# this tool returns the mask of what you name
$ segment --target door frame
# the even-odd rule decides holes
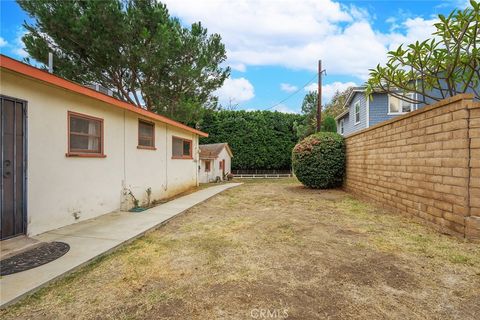
[[[23,104],[22,110],[23,112],[23,152],[22,163],[23,161],[22,172],[23,176],[22,183],[23,204],[22,212],[23,228],[22,232],[11,236],[0,239],[1,241],[23,235],[27,235],[28,225],[28,220],[27,211],[28,205],[27,180],[27,172],[28,158],[27,154],[28,148],[28,101],[6,95],[0,94],[0,99],[3,100],[5,99],[12,100],[16,103],[18,102]],[[0,138],[3,137],[3,123],[1,120],[2,118],[3,108],[0,108]],[[3,200],[4,197],[3,178],[0,181],[0,200]],[[0,163],[3,167],[3,157],[4,159],[3,148],[0,151]]]

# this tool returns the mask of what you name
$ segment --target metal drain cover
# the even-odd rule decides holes
[[[68,244],[61,242],[51,242],[49,243],[45,243],[30,250],[18,254],[0,261],[0,275],[4,276],[28,270],[37,267],[55,260],[59,258],[68,252],[70,248]]]

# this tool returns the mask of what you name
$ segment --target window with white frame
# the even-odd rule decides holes
[[[361,123],[360,122],[360,103],[361,102],[357,101],[354,106],[355,114],[355,124]]]
[[[344,132],[344,119],[341,119],[339,123],[340,129],[340,134],[342,134],[343,136]]]
[[[413,111],[413,104],[410,102],[402,100],[392,95],[389,95],[388,98],[389,104],[389,108],[388,113],[391,114],[399,114],[406,113],[412,111]],[[405,95],[407,98],[411,99],[415,98],[413,93],[410,93]]]

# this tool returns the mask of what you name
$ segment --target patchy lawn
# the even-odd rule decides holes
[[[44,289],[18,304],[0,312],[2,319],[231,319],[264,319],[268,318],[309,319],[318,318],[345,319],[353,318],[370,319],[398,318],[411,319],[480,319],[480,246],[439,234],[406,218],[389,213],[357,200],[339,190],[322,191],[305,189],[293,179],[250,181],[242,186],[225,192],[186,212],[159,229],[86,267],[65,279]]]

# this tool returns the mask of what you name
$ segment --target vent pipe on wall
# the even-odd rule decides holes
[[[53,53],[49,52],[48,55],[48,71],[49,73],[53,73]]]

